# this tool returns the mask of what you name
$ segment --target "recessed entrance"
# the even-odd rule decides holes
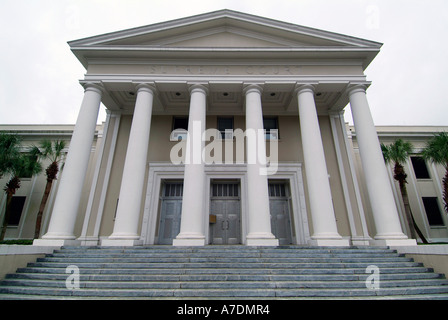
[[[183,182],[165,182],[163,185],[161,196],[160,216],[159,227],[158,244],[172,245],[173,239],[180,233],[180,227],[182,207],[183,186]]]
[[[213,181],[211,185],[210,218],[209,216],[210,228],[210,244],[214,245],[239,244],[241,243],[241,222],[240,185],[239,181]]]
[[[269,198],[271,221],[271,231],[274,236],[279,240],[279,245],[288,245],[292,244],[291,220],[290,213],[290,199],[289,192],[288,183],[283,182],[273,180],[275,181],[269,181]]]

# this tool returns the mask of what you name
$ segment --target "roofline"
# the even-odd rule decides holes
[[[352,43],[356,43],[361,46],[381,48],[382,43],[355,37],[304,26],[245,13],[227,9],[190,16],[143,26],[126,29],[71,41],[68,42],[70,47],[75,47],[89,45],[94,45],[100,43],[119,40],[131,36],[138,36],[149,32],[153,32],[165,30],[175,27],[181,27],[208,21],[220,18],[231,18],[240,20],[244,22],[249,22],[261,24],[291,32],[299,32],[311,36],[333,41],[337,40],[343,42]]]

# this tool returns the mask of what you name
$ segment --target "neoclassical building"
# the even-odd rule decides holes
[[[47,215],[41,238],[34,241],[34,245],[99,245],[106,246],[167,245],[182,246],[227,245],[271,246],[295,244],[325,246],[370,245],[414,245],[417,240],[408,238],[399,197],[381,153],[377,132],[370,113],[367,90],[370,84],[363,72],[382,48],[379,43],[228,10],[223,10],[69,42],[72,51],[86,69],[85,77],[80,82],[85,90],[78,118],[71,137],[64,168]],[[107,109],[107,119],[101,128],[96,127],[101,102]],[[350,107],[355,127],[349,129],[344,122],[344,109]],[[444,214],[439,233],[432,234],[434,239],[448,239]],[[418,221],[424,221],[426,211],[420,210]],[[429,167],[437,175],[443,173],[437,168]],[[413,206],[424,208],[419,200]],[[435,192],[439,206],[439,193]]]

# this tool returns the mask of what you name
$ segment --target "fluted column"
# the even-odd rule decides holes
[[[136,245],[140,244],[138,231],[145,176],[147,161],[147,156],[149,143],[153,101],[155,89],[151,85],[145,84],[141,84],[137,86],[137,95],[125,161],[118,203],[117,212],[112,235],[106,240],[102,240],[102,245]]]
[[[256,85],[250,85],[245,88],[244,92],[246,101],[246,146],[247,168],[247,182],[248,188],[247,192],[248,212],[248,233],[246,237],[246,244],[250,246],[277,246],[279,243],[273,234],[272,235],[269,205],[268,182],[266,172],[266,151],[261,99],[262,88]]]
[[[202,158],[202,152],[205,146],[205,140],[201,138],[205,130],[206,114],[206,99],[208,90],[204,85],[197,84],[190,86],[190,93],[191,97],[190,104],[188,130],[188,135],[186,149],[183,195],[181,217],[181,223],[180,232],[173,241],[173,246],[205,246],[204,226],[205,218],[205,164]]]
[[[296,90],[298,97],[298,103],[300,126],[305,168],[309,198],[309,202],[312,218],[313,227],[312,244],[317,245],[349,245],[348,240],[342,239],[338,232],[335,217],[330,186],[322,141],[314,97],[314,87],[311,85],[299,85]]]
[[[375,237],[376,243],[382,245],[409,245],[416,244],[416,241],[407,237],[402,231],[396,204],[394,199],[391,185],[388,176],[378,138],[366,96],[366,87],[363,85],[354,85],[349,88],[348,91],[355,130],[363,169],[377,233]]]
[[[86,175],[100,106],[102,95],[102,88],[98,85],[91,83],[84,84],[85,91],[78,117],[69,147],[67,156],[59,186],[47,233],[41,238],[34,241],[34,245],[64,245],[76,243],[74,232],[83,186]]]

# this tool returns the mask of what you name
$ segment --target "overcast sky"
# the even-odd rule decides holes
[[[366,71],[367,79],[373,82],[368,91],[368,98],[375,124],[380,125],[448,125],[448,79],[447,75],[448,67],[448,0],[229,0],[145,0],[0,0],[0,71],[0,124],[75,124],[83,95],[83,90],[78,81],[84,77],[85,70],[69,49],[67,42],[87,37],[223,9],[229,9],[273,19],[376,41],[384,44],[380,53]],[[103,105],[98,119],[99,123],[106,119]],[[352,123],[351,115],[347,106],[346,121]]]

